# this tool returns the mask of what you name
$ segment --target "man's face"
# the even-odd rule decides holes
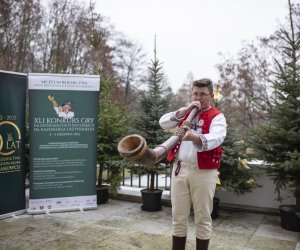
[[[195,101],[200,101],[201,105],[201,110],[204,110],[209,108],[211,100],[213,99],[214,95],[213,93],[210,93],[208,88],[206,87],[193,87],[192,92],[192,100]]]
[[[63,111],[65,112],[69,112],[71,108],[70,105],[66,104],[63,106]]]

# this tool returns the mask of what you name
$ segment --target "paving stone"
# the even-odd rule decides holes
[[[297,242],[298,236],[299,233],[286,230],[280,227],[276,226],[271,226],[262,224],[262,225],[259,226],[254,235],[255,236],[262,236],[270,238],[273,238],[285,241],[290,241]]]
[[[142,211],[139,203],[114,200],[109,200],[108,204],[101,204],[94,210],[66,212],[34,215],[25,214],[12,218],[0,219],[0,250],[62,250],[92,250],[97,249],[118,250],[122,249],[131,250],[141,249],[146,250],[171,250],[172,236],[171,226],[172,222],[171,207],[163,207],[161,211],[155,212]],[[280,220],[278,216],[238,212],[220,211],[220,217],[213,221],[213,230],[209,250],[232,250],[237,249],[244,250],[275,249],[300,250],[299,242],[300,238],[300,233],[288,231],[280,227]],[[194,250],[196,241],[194,217],[191,212],[188,222],[188,230],[186,250]]]
[[[255,235],[254,235],[243,249],[244,250],[254,250],[252,249],[259,250],[264,250],[268,249],[277,250],[294,250],[296,245],[296,242],[284,240],[280,240],[280,239],[266,237]]]

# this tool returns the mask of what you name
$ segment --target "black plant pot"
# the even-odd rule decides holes
[[[97,204],[104,204],[108,202],[109,196],[109,192],[108,187],[107,185],[103,185],[101,186],[96,188],[97,194]]]
[[[280,212],[281,222],[282,229],[283,228],[290,231],[300,232],[300,216],[297,215],[295,211],[295,206],[293,205],[281,205],[279,208]]]
[[[213,210],[211,214],[211,218],[214,219],[218,218],[219,216],[219,205],[220,199],[216,197],[214,197],[213,200]]]
[[[156,211],[160,211],[162,208],[161,202],[161,198],[163,190],[157,189],[156,189],[152,191],[148,189],[143,189],[142,191],[141,189],[142,199],[142,207],[141,205],[142,210],[147,211],[152,211],[150,212]]]

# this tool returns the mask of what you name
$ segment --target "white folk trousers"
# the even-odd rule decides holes
[[[177,161],[175,161],[172,172],[171,191],[172,213],[172,232],[173,236],[182,237],[186,237],[187,235],[188,218],[190,213],[191,205],[193,206],[194,216],[196,228],[196,238],[204,240],[210,239],[212,228],[212,221],[211,214],[213,207],[213,199],[216,187],[217,173],[217,169],[199,169],[197,165],[188,163],[181,162],[181,167],[177,176],[174,175],[177,167]]]

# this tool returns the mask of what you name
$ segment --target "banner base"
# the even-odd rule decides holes
[[[81,208],[83,207],[73,208],[60,209],[44,210],[33,210],[27,209],[27,213],[30,215],[39,214],[46,214],[51,215],[51,213],[68,212],[81,211],[79,212],[84,213],[85,210],[92,210],[97,209],[97,206],[93,207],[87,207]]]
[[[34,199],[29,199],[29,208],[27,209],[27,213],[30,214],[36,214],[56,212],[62,212],[78,210],[95,209],[97,208],[97,196],[95,195],[89,195],[91,196],[87,196],[65,197],[56,198]]]

